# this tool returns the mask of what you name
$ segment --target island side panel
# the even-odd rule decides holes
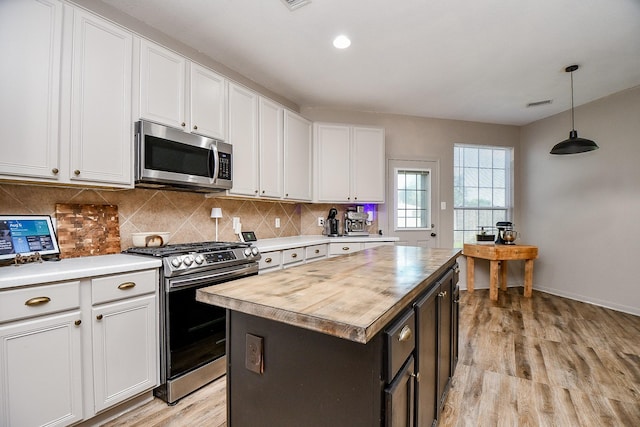
[[[383,379],[383,339],[377,335],[366,345],[235,311],[228,310],[227,362],[228,418],[230,427],[291,425],[310,427],[319,426],[378,426],[382,425]],[[258,374],[244,367],[247,354],[247,334],[263,338],[263,374]]]

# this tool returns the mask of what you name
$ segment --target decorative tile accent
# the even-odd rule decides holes
[[[206,198],[201,194],[184,192],[140,189],[113,191],[97,189],[63,188],[44,186],[1,183],[0,188],[0,214],[47,214],[55,218],[55,203],[96,204],[110,204],[118,206],[121,246],[123,250],[132,246],[131,232],[170,231],[170,243],[183,243],[215,240],[215,220],[210,218],[211,207],[221,207],[223,217],[218,220],[219,227],[218,240],[223,241],[237,241],[238,237],[233,233],[232,218],[239,216],[243,231],[255,231],[259,239],[305,235],[321,235],[324,229],[317,226],[317,216],[326,217],[330,207],[336,207],[341,221],[347,208],[354,205],[295,203],[287,203],[276,201],[243,199],[226,197]],[[367,205],[374,211],[374,220],[369,228],[369,233],[376,234],[378,229],[376,205]],[[280,228],[275,227],[275,219],[280,217]]]

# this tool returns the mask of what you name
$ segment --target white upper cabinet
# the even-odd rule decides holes
[[[56,180],[59,176],[59,111],[63,5],[57,0],[36,1],[0,1],[0,55],[3,63],[0,67],[0,158],[0,175],[8,175]]]
[[[285,109],[284,114],[284,198],[293,200],[312,201],[312,123],[301,116]]]
[[[140,117],[149,120],[177,128],[186,128],[185,107],[185,93],[186,59],[179,55],[161,46],[142,38],[140,45]]]
[[[6,66],[0,67],[0,144],[7,144],[0,162],[0,176],[9,179],[77,184],[81,182],[92,185],[129,188],[133,186],[131,152],[133,132],[131,114],[132,34],[96,16],[54,0],[0,1],[0,52]]]
[[[229,82],[229,143],[233,145],[232,166],[233,187],[228,194],[255,196],[259,194],[259,165],[258,158],[259,154],[258,141],[258,94],[244,87]]]
[[[210,70],[200,66],[194,63],[190,63],[190,120],[191,132],[223,140],[227,139],[226,127],[227,103],[227,86],[226,79]]]
[[[385,185],[385,142],[384,129],[378,128],[353,126],[352,131],[351,156],[351,189],[352,201],[358,202],[379,203],[384,203]]]
[[[141,38],[140,45],[140,107],[139,114],[141,118],[205,136],[223,140],[227,139],[226,119],[227,103],[227,82],[225,78],[161,46]]]
[[[260,96],[259,101],[259,152],[260,196],[280,198],[283,192],[283,109],[280,105]]]
[[[74,14],[72,76],[71,90],[70,149],[71,159],[69,179],[99,183],[132,185],[132,142],[133,128],[131,110],[132,44],[132,34],[93,15],[76,10]]]
[[[351,166],[350,153],[350,126],[317,123],[315,127],[316,170],[315,177],[316,191],[315,198],[321,202],[351,202],[350,183]]]
[[[315,200],[321,202],[358,203],[384,203],[385,175],[385,152],[384,129],[380,128],[349,125],[315,123],[315,152],[316,156],[315,189]]]

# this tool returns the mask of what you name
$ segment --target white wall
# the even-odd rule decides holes
[[[548,153],[554,144],[567,138],[571,127],[570,111],[527,125],[521,129],[521,158],[519,170],[521,186],[520,207],[522,220],[521,229],[524,235],[535,237],[540,253],[534,269],[534,288],[567,297],[640,315],[640,280],[637,272],[640,256],[640,86],[585,105],[575,109],[575,121],[579,136],[596,141],[600,149],[592,152],[574,155],[553,156]]]

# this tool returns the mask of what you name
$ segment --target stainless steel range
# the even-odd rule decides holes
[[[226,311],[222,308],[198,302],[194,298],[197,289],[257,274],[260,254],[257,248],[248,243],[201,242],[188,244],[179,244],[153,248],[129,248],[125,253],[161,257],[164,264],[160,276],[160,377],[161,385],[154,390],[154,394],[170,404],[226,373],[225,343],[226,339]]]

